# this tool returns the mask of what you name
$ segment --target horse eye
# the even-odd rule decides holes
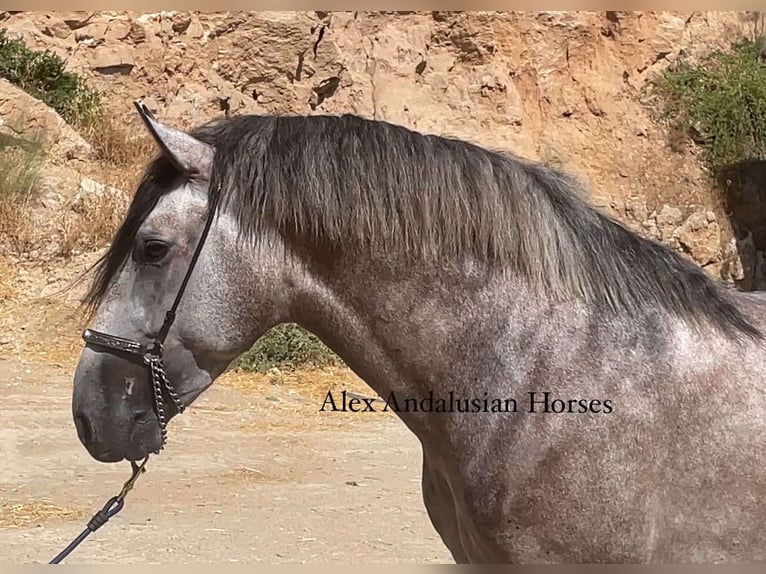
[[[168,251],[168,245],[158,240],[150,240],[144,243],[142,251],[142,259],[146,262],[157,262],[164,258]]]

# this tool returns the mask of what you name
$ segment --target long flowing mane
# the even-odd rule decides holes
[[[761,337],[759,330],[735,307],[730,293],[690,261],[662,245],[642,237],[588,205],[576,180],[559,171],[459,140],[420,133],[389,123],[347,116],[242,116],[216,121],[193,130],[194,136],[217,147],[210,189],[220,190],[219,207],[235,215],[245,237],[256,238],[274,230],[287,240],[318,241],[338,249],[366,246],[430,261],[464,255],[522,274],[534,289],[553,298],[575,297],[612,311],[634,313],[660,309],[696,322],[708,322],[730,333]],[[179,176],[168,160],[158,157],[148,166],[125,219],[108,251],[97,265],[95,279],[85,301],[92,308],[101,301],[130,252],[136,231],[164,193],[168,193]]]

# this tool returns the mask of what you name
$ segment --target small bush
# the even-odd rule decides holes
[[[762,40],[756,43],[748,42],[735,46],[729,52],[715,51],[694,65],[680,64],[665,71],[662,77],[649,85],[652,93],[661,99],[661,117],[670,121],[675,132],[680,130],[703,147],[705,161],[712,177],[718,179],[728,166],[750,159],[766,159],[766,65]]]
[[[304,366],[323,367],[341,365],[341,360],[315,336],[296,324],[283,324],[275,327],[261,337],[250,350],[243,354],[232,366],[249,371],[265,372],[274,367],[282,369],[293,369]]]
[[[56,110],[67,122],[79,127],[90,125],[101,113],[101,95],[86,85],[83,79],[73,73],[66,71],[64,61],[54,53],[48,51],[42,52],[35,51],[26,46],[23,41],[8,38],[4,30],[0,29],[0,76]]]

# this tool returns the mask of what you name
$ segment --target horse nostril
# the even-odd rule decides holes
[[[78,434],[83,442],[83,443],[88,444],[92,443],[93,437],[93,431],[90,423],[87,417],[82,413],[77,413],[75,417],[75,424]]]
[[[134,420],[135,424],[143,425],[147,423],[151,420],[153,413],[150,411],[145,411],[134,414]]]

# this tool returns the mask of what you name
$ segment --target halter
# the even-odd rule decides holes
[[[176,316],[176,312],[207,237],[215,214],[217,201],[210,202],[208,216],[188,268],[171,307],[167,312],[163,323],[157,335],[151,343],[146,344],[89,329],[83,330],[82,337],[86,344],[97,346],[112,351],[128,354],[142,359],[143,363],[149,370],[153,392],[154,406],[161,430],[161,444],[155,454],[159,453],[164,447],[167,441],[167,421],[163,392],[167,393],[180,415],[186,408],[169,379],[162,360],[164,350],[163,345]]]

